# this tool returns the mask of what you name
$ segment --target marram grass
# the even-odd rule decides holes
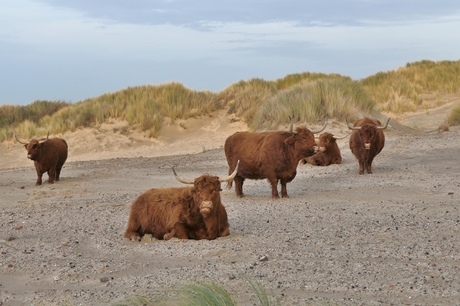
[[[437,97],[449,94],[460,95],[460,61],[442,61],[436,62],[425,60],[408,64],[396,70],[381,72],[358,81],[338,74],[308,73],[291,74],[271,82],[256,78],[246,81],[240,81],[217,93],[206,91],[195,91],[175,82],[156,86],[150,85],[131,87],[112,93],[74,103],[45,101],[36,101],[26,106],[0,105],[0,142],[14,138],[15,131],[21,139],[45,136],[48,131],[52,134],[62,134],[86,127],[93,127],[115,119],[128,121],[127,133],[131,130],[143,131],[147,137],[158,137],[164,124],[176,124],[176,120],[208,116],[212,116],[215,111],[225,109],[242,120],[254,131],[278,129],[289,124],[290,117],[297,123],[311,124],[321,122],[326,115],[337,120],[351,119],[359,112],[374,110],[399,114],[405,112],[410,112],[423,108],[427,94]],[[447,121],[451,124],[457,124],[454,112]]]

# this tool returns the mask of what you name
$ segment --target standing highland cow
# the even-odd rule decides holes
[[[350,137],[349,145],[352,152],[355,156],[359,163],[359,174],[364,174],[365,169],[369,175],[372,173],[372,163],[374,159],[383,149],[385,142],[385,138],[383,130],[387,128],[390,119],[389,117],[384,127],[379,120],[365,117],[364,118],[357,120],[351,128],[347,123],[348,128],[352,130],[352,133]]]
[[[35,168],[38,176],[36,183],[37,186],[42,184],[42,175],[47,171],[49,178],[47,182],[51,184],[60,180],[60,173],[68,155],[68,146],[65,140],[60,138],[55,138],[49,139],[49,131],[46,138],[38,139],[31,139],[28,143],[20,141],[15,133],[16,140],[24,146],[27,151],[27,157],[34,161]]]
[[[320,133],[326,127],[327,121],[327,116],[324,123],[319,131],[312,132],[305,126],[301,126],[296,128],[295,132],[292,131],[292,124],[288,132],[283,131],[267,132],[237,132],[227,138],[224,147],[226,157],[229,167],[229,173],[233,172],[237,160],[241,160],[235,180],[235,192],[238,197],[244,197],[243,184],[245,179],[267,179],[271,185],[272,195],[273,199],[279,198],[277,187],[279,181],[281,184],[281,197],[288,198],[286,185],[295,178],[298,164],[300,160],[314,154],[317,148],[313,133]],[[227,186],[229,190],[232,185],[230,181]]]

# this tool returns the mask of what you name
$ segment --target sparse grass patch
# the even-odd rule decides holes
[[[447,124],[451,126],[455,126],[460,125],[460,106],[457,106],[452,109],[447,119]]]

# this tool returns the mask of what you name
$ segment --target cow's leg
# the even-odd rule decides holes
[[[42,172],[38,169],[36,169],[37,175],[36,187],[37,186],[38,186],[42,184],[42,180],[43,172]]]
[[[182,223],[178,222],[176,223],[175,223],[173,228],[168,231],[163,237],[164,240],[168,240],[174,237],[181,239],[188,239],[188,231]]]
[[[219,238],[220,237],[228,236],[230,234],[229,227],[230,226],[227,226],[221,230],[219,234]]]
[[[364,161],[361,161],[360,159],[359,164],[359,173],[360,175],[364,174]]]
[[[272,198],[274,199],[278,199],[279,197],[279,196],[277,188],[278,180],[277,178],[273,179],[270,179],[269,181],[271,185],[272,191]]]
[[[237,196],[240,197],[244,197],[243,188],[243,186],[244,178],[240,177],[241,176],[237,176],[234,178],[235,186],[235,191]]]
[[[283,180],[280,180],[281,184],[281,197],[284,198],[289,198],[289,197],[287,193],[287,182]]]
[[[373,159],[369,159],[366,164],[366,170],[368,174],[372,174],[372,163]]]
[[[56,172],[55,181],[59,181],[60,179],[60,173],[62,168],[62,164],[61,166],[57,166],[56,168]]]
[[[48,183],[53,184],[55,180],[56,173],[55,169],[49,169],[48,172],[49,180],[48,178]]]
[[[141,240],[141,236],[139,232],[138,233],[140,225],[137,223],[139,222],[131,217],[130,217],[127,228],[124,234],[125,237],[132,241],[139,241]]]

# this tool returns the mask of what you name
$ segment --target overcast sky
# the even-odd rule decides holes
[[[133,86],[152,84],[157,85],[175,81],[191,89],[217,92],[238,81],[259,78],[270,80],[281,78],[288,74],[307,72],[337,73],[359,79],[379,72],[392,70],[411,62],[427,59],[436,60],[460,60],[460,1],[394,0],[256,0],[14,0],[0,0],[0,104],[29,104],[36,100],[60,100],[75,102]]]

